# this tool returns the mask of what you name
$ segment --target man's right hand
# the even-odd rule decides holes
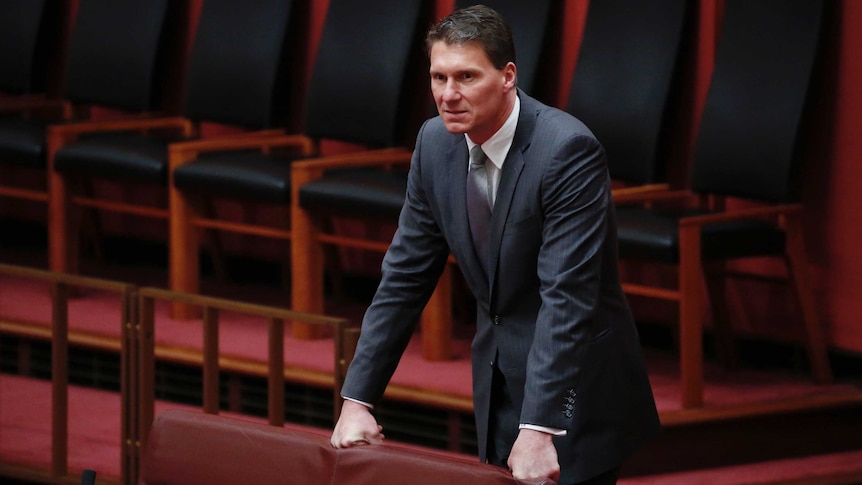
[[[335,426],[331,439],[332,446],[336,448],[347,448],[355,446],[371,444],[381,444],[385,438],[381,432],[383,427],[378,425],[368,407],[353,401],[345,400],[342,406],[341,414]]]

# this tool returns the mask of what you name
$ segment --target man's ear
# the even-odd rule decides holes
[[[504,73],[504,81],[507,88],[511,89],[515,87],[517,79],[517,68],[513,62],[509,62],[503,69]]]

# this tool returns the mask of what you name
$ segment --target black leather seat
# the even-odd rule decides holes
[[[144,136],[132,133],[112,133],[108,134],[85,136],[59,150],[54,160],[54,168],[59,172],[85,174],[89,177],[120,180],[137,183],[160,185],[165,185],[167,181],[167,147],[170,141],[181,140],[182,136],[166,137]]]
[[[815,0],[796,0],[777,3],[727,0],[712,78],[701,121],[692,167],[691,190],[657,194],[644,200],[651,202],[651,207],[619,207],[617,212],[620,255],[621,259],[679,264],[679,287],[669,290],[627,283],[628,293],[677,300],[680,310],[680,351],[684,407],[697,407],[703,404],[702,308],[704,268],[730,259],[759,256],[780,256],[786,261],[802,304],[811,363],[816,380],[823,383],[832,379],[823,335],[807,279],[807,263],[801,229],[800,164],[796,149],[802,134],[800,127],[820,41],[825,1]],[[712,294],[716,332],[721,332],[725,323],[718,313],[720,290]]]
[[[679,220],[688,217],[695,217],[710,214],[709,210],[692,207],[664,208],[649,209],[638,207],[633,208],[625,207],[617,212],[620,253],[627,258],[675,264],[679,263]],[[785,234],[769,222],[758,220],[734,220],[704,226],[701,251],[703,260],[710,261],[743,257],[760,254],[781,254],[785,245]]]
[[[45,165],[44,152],[45,130],[48,120],[37,120],[13,117],[0,117],[0,159],[4,164],[44,169]]]

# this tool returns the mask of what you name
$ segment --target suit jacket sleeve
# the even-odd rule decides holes
[[[601,306],[603,259],[605,255],[608,207],[612,202],[604,152],[595,138],[588,135],[577,135],[567,140],[558,147],[542,178],[542,209],[544,220],[542,231],[542,244],[538,255],[537,272],[540,282],[541,305],[537,317],[533,340],[528,354],[521,422],[565,429],[571,426],[565,407],[573,403],[580,378],[586,365],[590,343],[601,326],[597,322]]]
[[[434,218],[426,196],[419,153],[426,122],[420,130],[410,167],[406,197],[399,218],[398,228],[382,264],[382,278],[376,293],[363,319],[361,336],[342,391],[343,396],[370,403],[379,401],[413,333],[420,314],[435,288],[449,256],[449,248]]]

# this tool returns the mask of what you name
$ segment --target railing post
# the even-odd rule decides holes
[[[276,318],[267,318],[268,334],[268,408],[269,424],[276,426],[283,426],[285,413],[284,404],[284,320]]]
[[[136,427],[137,427],[137,437],[135,445],[140,449],[145,445],[149,430],[154,418],[154,402],[155,398],[154,385],[155,366],[154,359],[154,299],[140,295],[138,302],[138,320],[135,328],[137,335],[136,341],[138,366],[137,371],[138,391],[136,395],[138,412]]]
[[[68,296],[69,290],[67,284],[55,281],[52,285],[52,353],[51,367],[52,393],[52,464],[51,471],[54,478],[61,477],[67,474],[68,426]]]
[[[219,414],[219,334],[218,311],[208,306],[204,308],[203,317],[203,356],[204,360],[203,364],[203,412],[210,414]]]
[[[135,485],[138,480],[138,469],[140,458],[140,451],[136,424],[138,412],[137,351],[137,334],[136,329],[138,324],[137,301],[137,294],[132,286],[123,293],[120,361],[121,359],[121,412],[122,426],[120,439],[121,459],[120,482],[125,485]]]

